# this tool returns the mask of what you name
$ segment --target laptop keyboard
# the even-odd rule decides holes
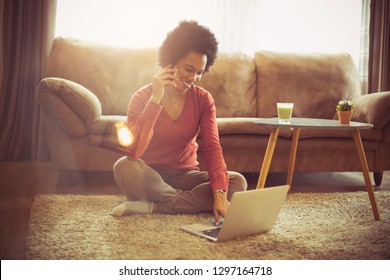
[[[201,233],[206,235],[209,236],[216,238],[217,238],[218,235],[221,229],[221,227],[217,227],[219,228],[216,228],[208,230],[201,231]]]

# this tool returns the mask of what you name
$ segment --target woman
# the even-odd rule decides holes
[[[135,137],[135,141],[127,150],[128,156],[118,160],[114,166],[114,175],[117,183],[129,200],[113,209],[112,216],[120,216],[135,213],[193,213],[207,211],[213,211],[216,223],[219,224],[220,218],[226,215],[230,200],[234,192],[247,190],[247,183],[244,177],[239,173],[227,171],[219,139],[216,120],[216,110],[213,98],[209,92],[195,85],[214,62],[217,56],[218,44],[213,33],[206,28],[193,21],[184,21],[168,34],[159,51],[159,62],[162,70],[154,76],[153,82],[137,91],[131,99],[128,108],[127,124]],[[208,171],[200,171],[198,167],[196,138],[199,132],[201,136],[204,157]]]

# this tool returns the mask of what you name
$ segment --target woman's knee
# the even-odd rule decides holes
[[[114,177],[118,185],[122,186],[123,185],[130,179],[130,180],[134,181],[143,173],[139,171],[145,166],[145,163],[141,160],[136,160],[126,157],[122,157],[114,164],[113,169]]]
[[[229,186],[229,190],[233,190],[235,192],[240,191],[244,191],[246,190],[248,186],[246,178],[240,173],[232,171],[228,171],[229,177],[229,182],[230,182]]]

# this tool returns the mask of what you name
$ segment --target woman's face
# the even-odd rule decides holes
[[[207,61],[207,55],[194,51],[190,51],[187,55],[180,59],[176,64],[177,72],[177,76],[179,80],[177,84],[177,89],[181,91],[185,91],[192,85],[200,80],[205,70],[206,65]]]

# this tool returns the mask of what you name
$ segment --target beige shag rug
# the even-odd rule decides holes
[[[189,234],[179,229],[181,225],[208,220],[213,217],[206,213],[191,215],[138,215],[116,218],[109,215],[110,210],[125,200],[123,196],[37,195],[32,207],[26,255],[27,259],[53,259],[57,260],[68,259],[78,260],[83,259],[93,260],[97,259],[116,260],[120,259],[139,260],[161,260],[183,259],[187,260],[260,259],[275,260],[298,259],[390,259],[390,192],[377,192],[376,195],[382,221],[374,221],[367,193],[362,191],[351,193],[295,193],[289,194],[273,230],[267,233],[238,239],[218,244]]]

